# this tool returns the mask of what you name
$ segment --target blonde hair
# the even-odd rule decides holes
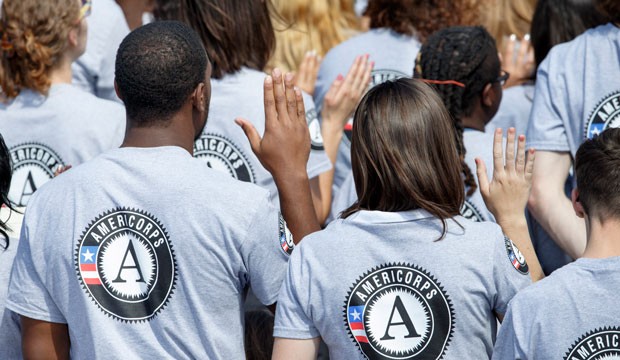
[[[69,32],[75,25],[80,15],[80,6],[78,0],[5,0],[2,5],[0,20],[0,39],[3,39],[3,48],[0,52],[0,85],[4,95],[9,99],[16,97],[23,89],[27,88],[46,95],[51,85],[49,75],[52,68],[57,65],[67,46],[67,40]]]
[[[482,6],[481,9],[487,9],[483,15],[483,24],[496,41],[499,50],[504,49],[504,38],[513,34],[522,39],[527,34],[529,34],[532,20],[537,1],[535,0],[487,0],[488,6]]]
[[[307,52],[314,50],[319,56],[323,56],[332,48],[356,33],[359,29],[359,23],[354,13],[352,0],[273,0],[275,10],[272,14],[272,19],[276,32],[276,48],[267,68],[279,67],[285,71],[295,71]]]

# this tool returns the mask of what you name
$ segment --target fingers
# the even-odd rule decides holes
[[[249,141],[253,152],[259,157],[260,152],[260,148],[261,138],[258,132],[254,126],[248,121],[242,118],[235,119],[235,123],[241,127]]]
[[[265,122],[265,127],[267,128],[271,126],[277,122],[278,115],[274,95],[274,85],[272,76],[266,76],[264,83],[264,100]]]
[[[525,169],[525,136],[523,135],[519,135],[518,140],[517,150],[516,169],[517,174],[520,175],[524,173]]]
[[[534,166],[535,160],[535,149],[531,148],[530,148],[528,152],[527,161],[525,169],[525,177],[526,181],[531,184]]]
[[[280,68],[276,68],[272,71],[273,83],[273,94],[275,101],[275,108],[277,112],[278,116],[276,117],[276,121],[283,121],[288,111],[285,90],[284,91],[283,77]]]
[[[297,88],[294,89],[294,94],[296,103],[296,107],[297,111],[296,118],[299,120],[297,121],[303,122],[307,127],[306,114],[305,107],[301,90]],[[293,119],[296,117],[291,117]]]
[[[502,130],[503,129],[499,128],[495,130],[494,138],[493,151],[494,174],[498,174],[503,173],[504,169],[504,163],[502,143]]]
[[[332,83],[327,93],[326,93],[324,102],[329,103],[327,104],[332,105],[332,101],[335,102],[336,98],[336,96],[338,93],[344,82],[344,78],[342,75],[338,75],[338,76]]]
[[[506,145],[505,160],[505,166],[507,171],[514,172],[515,168],[515,136],[516,130],[512,127],[508,129]]]
[[[362,57],[358,66],[356,69],[356,71],[352,80],[352,89],[357,93],[363,80],[365,72],[367,71],[367,69],[370,65],[369,60],[368,62],[369,57],[368,53]]]
[[[297,115],[297,103],[295,95],[293,80],[293,74],[287,73],[284,78],[285,93],[287,108],[289,119],[294,119]],[[282,114],[279,114],[280,118],[282,117]]]
[[[476,165],[476,169],[478,180],[479,188],[482,195],[485,196],[488,194],[489,188],[489,182],[487,174],[486,166],[483,160],[479,158],[475,158]]]

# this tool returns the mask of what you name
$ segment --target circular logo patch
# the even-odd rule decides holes
[[[294,243],[292,234],[289,230],[285,221],[282,215],[280,213],[279,218],[279,239],[281,248],[285,254],[290,255],[294,248]]]
[[[601,101],[590,115],[586,126],[585,135],[585,139],[591,139],[597,136],[608,128],[616,128],[620,127],[620,90],[608,96]]]
[[[529,268],[524,257],[517,247],[509,238],[505,236],[504,238],[506,250],[507,252],[508,258],[511,263],[516,270],[523,274],[528,274]]]
[[[312,109],[306,112],[306,118],[308,125],[309,130],[311,139],[311,150],[324,150],[322,134],[321,133],[321,127],[318,119],[316,109]]]
[[[379,69],[371,71],[371,81],[369,87],[369,89],[377,85],[385,82],[389,80],[393,80],[405,77],[410,77],[410,76],[401,72],[396,70],[384,69]],[[345,136],[341,139],[345,144],[350,147],[352,133],[353,117],[350,117],[345,126],[344,132]]]
[[[27,143],[15,146],[10,149],[13,172],[9,193],[9,200],[14,204],[18,206],[26,206],[30,198],[38,188],[48,181],[53,178],[55,170],[60,166],[64,166],[63,162],[59,156],[51,149],[43,144],[33,143]]]
[[[369,359],[441,359],[449,344],[454,328],[454,315],[452,305],[447,294],[436,279],[425,270],[410,264],[387,264],[366,273],[352,286],[345,303],[345,324],[349,333],[363,354]]]
[[[581,337],[568,351],[564,357],[565,360],[608,360],[616,359],[620,360],[620,328],[616,327],[607,327],[589,332]]]
[[[468,219],[475,222],[481,222],[485,221],[485,220],[481,213],[475,206],[475,205],[468,200],[465,200],[460,210],[460,214],[467,219]]]
[[[78,278],[89,295],[102,311],[115,318],[125,321],[141,321],[150,320],[165,306],[171,295],[175,285],[177,274],[175,258],[168,236],[163,226],[154,216],[139,210],[119,208],[99,216],[87,227],[78,243],[75,258]]]
[[[235,179],[247,182],[255,182],[255,177],[251,165],[241,150],[229,140],[223,137],[214,134],[204,133],[194,142],[194,157],[203,160],[211,168],[229,175]]]

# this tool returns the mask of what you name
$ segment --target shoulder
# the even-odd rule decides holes
[[[529,309],[536,309],[543,312],[547,308],[554,305],[554,302],[550,302],[549,299],[560,299],[567,296],[567,291],[569,291],[570,284],[567,285],[566,281],[574,272],[574,265],[569,264],[557,270],[547,277],[532,284],[519,292],[513,299],[510,304],[514,311],[525,312]]]

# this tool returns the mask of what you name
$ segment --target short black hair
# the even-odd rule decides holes
[[[125,104],[128,119],[135,126],[148,126],[156,122],[169,120],[175,113],[179,111],[191,93],[200,83],[205,81],[205,73],[209,62],[200,38],[190,27],[178,21],[162,21],[145,25],[131,32],[122,42],[116,56],[115,78],[121,98]]]
[[[579,200],[588,216],[597,216],[602,222],[610,218],[620,219],[620,183],[618,179],[620,175],[620,128],[609,128],[596,137],[585,141],[578,149],[575,159],[575,169]]]
[[[431,35],[421,48],[417,58],[414,70],[414,78],[443,81],[450,80],[460,82],[462,86],[452,84],[432,85],[439,94],[453,119],[456,130],[458,151],[461,157],[465,183],[468,188],[468,197],[476,191],[477,185],[473,173],[464,160],[466,152],[463,139],[464,126],[461,119],[472,114],[475,102],[487,84],[494,81],[500,75],[501,67],[494,38],[482,27],[465,27],[457,26],[438,31]]]

